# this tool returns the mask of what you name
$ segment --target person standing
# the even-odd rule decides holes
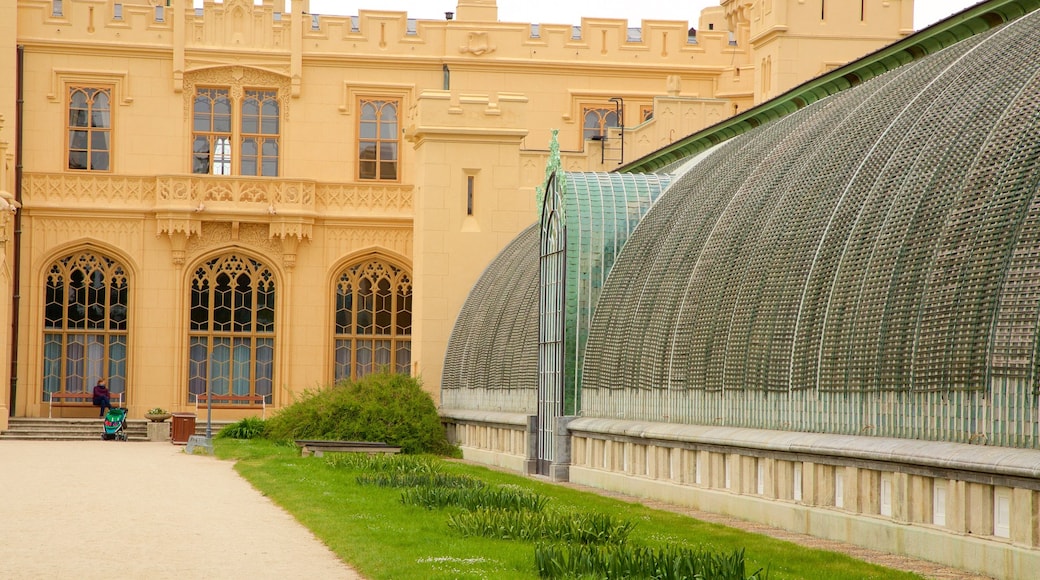
[[[106,385],[106,379],[103,377],[98,380],[96,385],[93,389],[93,404],[96,406],[100,406],[100,413],[99,417],[104,417],[106,413],[106,409],[111,409],[110,399],[111,394]]]

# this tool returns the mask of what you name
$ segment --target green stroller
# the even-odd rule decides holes
[[[118,440],[127,441],[128,437],[125,426],[126,420],[127,410],[122,408],[110,408],[105,415],[104,422],[103,432],[101,436],[102,440]]]

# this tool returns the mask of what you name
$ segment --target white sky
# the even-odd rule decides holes
[[[497,0],[499,20],[505,22],[580,24],[581,16],[594,17],[627,18],[631,26],[639,26],[641,19],[682,20],[696,24],[701,8],[719,5],[719,0]],[[356,15],[359,9],[406,11],[412,19],[444,19],[444,12],[456,10],[457,0],[311,0],[311,12],[321,14]],[[974,5],[981,0],[915,0],[915,29],[921,29],[957,12]]]

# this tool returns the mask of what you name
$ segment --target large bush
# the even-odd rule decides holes
[[[409,376],[384,372],[367,376],[355,382],[345,381],[323,389],[306,391],[293,404],[278,411],[267,423],[267,437],[278,440],[311,439],[361,441],[376,441],[400,447],[404,453],[431,453],[450,454],[451,450],[432,398],[421,387],[420,382]]]

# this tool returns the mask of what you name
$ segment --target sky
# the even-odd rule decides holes
[[[684,20],[696,24],[701,8],[720,5],[718,0],[497,0],[499,20],[505,22],[580,24],[581,16],[594,17],[627,18],[631,26],[638,26],[642,19]],[[406,11],[412,19],[444,19],[444,12],[456,10],[457,0],[311,0],[311,12],[321,14],[357,15],[359,9]],[[914,29],[919,30],[975,4],[980,0],[916,0]]]

